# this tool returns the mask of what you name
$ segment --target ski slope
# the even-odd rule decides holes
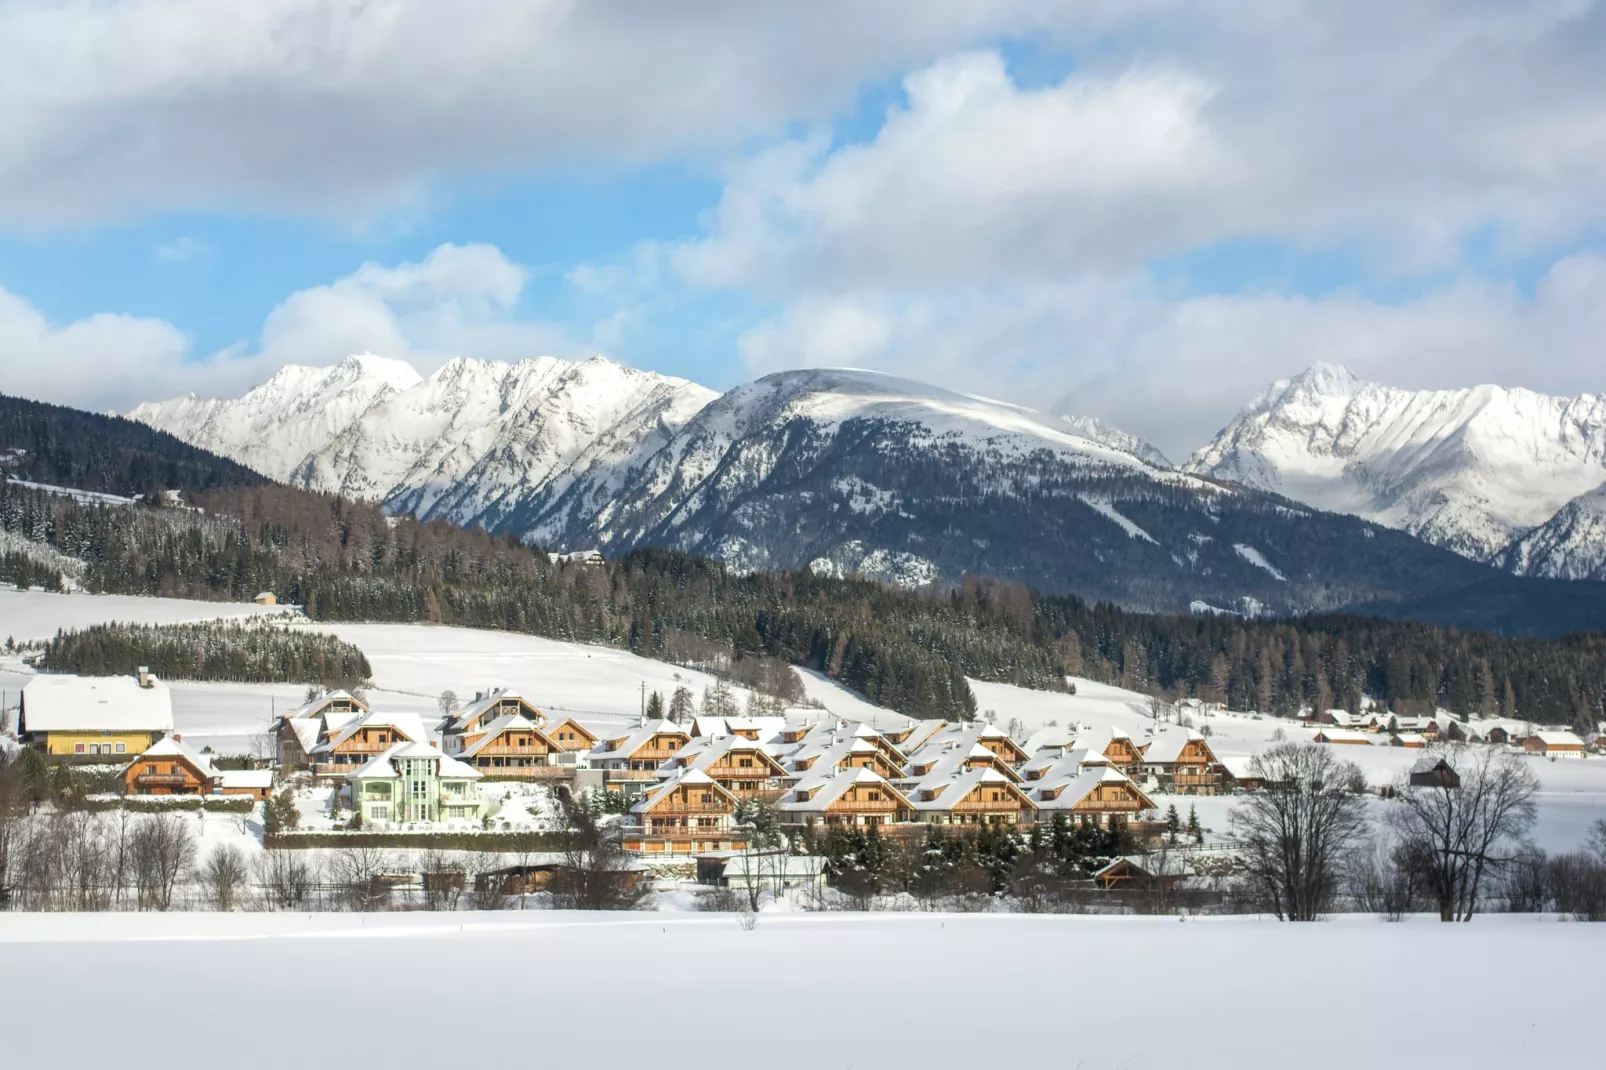
[[[1455,1067],[1459,1070],[1580,1069],[1600,1066],[1596,993],[1606,928],[1531,916],[1480,916],[1469,926],[1446,926],[1420,918],[1394,925],[1357,917],[1298,927],[1268,920],[900,913],[763,915],[751,932],[718,914],[576,914],[543,912],[488,914],[0,915],[0,1005],[19,1027],[7,1030],[7,1065],[168,1067],[181,1052],[238,1068],[284,1068],[289,1050],[359,1054],[363,1063],[394,1066],[529,1065],[708,1070],[760,1066],[773,1070],[965,1070],[998,1064],[1007,1050],[1071,1070],[1147,1070],[1178,1065],[1181,1038],[1192,1070],[1295,1066],[1308,1070],[1354,1070],[1358,1067]],[[676,989],[722,1010],[712,1036],[702,1039],[639,1030],[640,1000],[621,999],[620,970],[671,972]],[[395,984],[319,983],[332,966],[345,978],[449,978],[472,991],[476,1022],[530,1025],[475,1030],[469,1047],[451,1015],[397,1016],[420,999],[399,996]],[[1390,1005],[1392,986],[1440,987],[1447,978],[1458,992],[1491,994],[1502,1009],[1466,1028]],[[177,1028],[173,1042],[131,1044],[155,1023]],[[965,993],[941,982],[979,974],[988,982]],[[1337,999],[1344,993],[1373,995],[1351,1014]],[[94,1009],[94,1028],[77,1027],[85,1007]]]

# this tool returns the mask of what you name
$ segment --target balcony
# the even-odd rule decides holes
[[[193,783],[185,774],[137,774],[134,779],[135,785],[139,787],[182,787]]]

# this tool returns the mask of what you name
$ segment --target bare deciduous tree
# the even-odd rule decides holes
[[[188,824],[174,814],[159,814],[138,823],[130,838],[130,858],[140,909],[168,910],[172,905],[176,887],[189,873],[196,857],[196,842]]]
[[[330,879],[337,887],[342,903],[347,910],[363,912],[383,909],[389,903],[392,885],[384,878],[395,868],[388,853],[381,848],[368,844],[353,842],[341,846],[334,852],[330,865]]]
[[[1442,759],[1456,775],[1441,777],[1434,786],[1413,786],[1406,775],[1396,787],[1396,802],[1390,816],[1391,825],[1413,859],[1425,868],[1421,874],[1444,922],[1471,920],[1487,877],[1514,861],[1522,841],[1536,819],[1534,797],[1539,782],[1525,758],[1501,748],[1447,744],[1430,747],[1425,757]]]
[[[1367,831],[1366,798],[1351,789],[1359,771],[1351,762],[1339,761],[1327,747],[1310,744],[1279,744],[1251,761],[1252,773],[1264,782],[1264,790],[1247,796],[1231,815],[1231,822],[1252,887],[1274,914],[1285,921],[1312,921],[1328,910],[1340,883],[1344,862]]]
[[[248,870],[243,852],[231,843],[216,846],[198,871],[199,882],[208,899],[216,910],[225,912],[232,911],[239,902],[248,880]]]
[[[283,910],[298,909],[306,904],[318,879],[316,868],[296,851],[268,849],[256,858],[253,864],[254,876],[266,908]]]
[[[604,824],[599,815],[583,804],[562,800],[566,823],[567,843],[562,864],[554,874],[550,886],[554,905],[560,909],[611,910],[635,909],[651,896],[651,889],[639,876],[632,859],[622,848],[618,831]]]

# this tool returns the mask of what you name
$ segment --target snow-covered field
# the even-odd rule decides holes
[[[283,607],[262,606],[251,603],[231,603],[134,596],[75,593],[69,595],[40,591],[21,591],[0,587],[0,643],[8,636],[18,640],[51,638],[60,629],[80,629],[97,623],[118,622],[151,624],[178,623],[283,612]]]
[[[1299,927],[1246,918],[1201,920],[1023,915],[835,914],[766,915],[748,932],[729,915],[642,914],[592,915],[541,912],[437,915],[0,915],[0,1003],[9,1022],[4,1061],[12,1066],[170,1066],[177,1057],[251,1068],[294,1065],[299,1051],[392,1066],[521,1065],[681,1068],[972,1068],[1019,1061],[1090,1070],[1404,1067],[1569,1069],[1600,1066],[1596,992],[1606,928],[1530,917],[1480,917],[1470,926],[1349,919]],[[472,989],[472,1014],[396,1015],[408,1006],[438,1005],[442,986]],[[1473,1016],[1425,1008],[1449,991],[1488,1009]],[[653,995],[672,993],[659,1011]]]

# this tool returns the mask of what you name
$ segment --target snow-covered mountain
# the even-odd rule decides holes
[[[1501,555],[1500,565],[1518,574],[1564,579],[1606,580],[1606,484],[1570,501],[1547,521],[1515,540]]]
[[[1152,466],[1159,468],[1170,468],[1174,465],[1159,449],[1144,439],[1129,433],[1099,418],[1081,415],[1062,415],[1059,419],[1063,428],[1080,437],[1130,453]]]
[[[214,453],[236,460],[267,476],[285,482],[305,457],[321,448],[373,406],[420,383],[420,375],[409,363],[362,353],[329,367],[285,366],[267,380],[237,399],[201,399],[192,394],[162,402],[144,403],[125,416]]]
[[[1503,561],[1509,546],[1556,518],[1560,509],[1606,482],[1606,396],[1553,397],[1526,390],[1484,385],[1460,390],[1413,391],[1359,381],[1342,367],[1320,364],[1291,379],[1276,382],[1183,466],[1186,471],[1281,494],[1322,509],[1353,514],[1402,530],[1480,561]],[[1521,554],[1510,561],[1526,572],[1539,557]],[[1564,575],[1571,568],[1551,557],[1548,575]]]
[[[1287,500],[1175,470],[1152,446],[1098,421],[1060,417],[874,372],[826,369],[777,373],[718,395],[702,387],[595,358],[577,363],[544,357],[508,365],[458,358],[423,380],[407,368],[365,356],[330,369],[287,369],[237,400],[185,399],[139,407],[130,416],[306,488],[381,501],[392,510],[474,524],[548,546],[622,553],[642,546],[666,546],[715,556],[738,568],[854,573],[914,584],[985,574],[1142,608],[1186,610],[1189,604],[1296,611],[1397,599],[1474,582],[1489,570],[1364,521],[1293,508]]]

